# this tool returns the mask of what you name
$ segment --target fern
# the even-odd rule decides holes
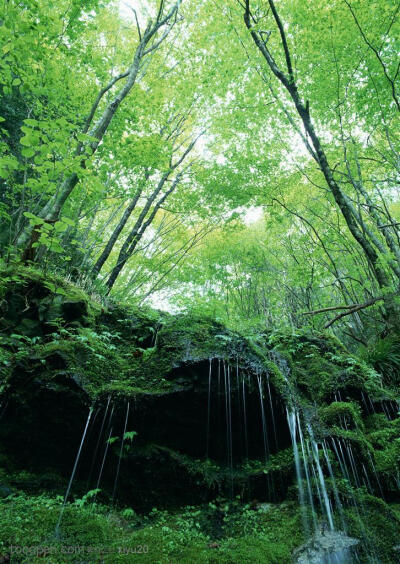
[[[384,380],[388,383],[395,383],[399,380],[400,364],[400,337],[396,335],[391,335],[378,340],[360,350],[360,357],[375,368],[375,370],[382,374]]]

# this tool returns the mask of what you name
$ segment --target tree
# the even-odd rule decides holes
[[[399,319],[398,307],[394,300],[391,291],[391,279],[380,259],[380,254],[388,255],[388,264],[397,276],[397,286],[400,281],[399,261],[400,255],[400,249],[385,226],[383,230],[387,246],[386,248],[366,225],[337,180],[334,168],[330,164],[326,153],[311,116],[312,101],[304,100],[301,96],[298,85],[287,35],[283,23],[273,0],[267,0],[271,19],[279,35],[279,48],[283,54],[284,68],[277,63],[277,56],[272,53],[268,45],[269,35],[261,29],[265,22],[251,11],[250,0],[245,0],[244,9],[244,18],[245,24],[255,44],[265,60],[270,70],[289,95],[304,128],[303,140],[310,154],[319,166],[332,195],[341,212],[352,235],[362,249],[371,267],[380,288],[385,295],[385,307],[391,323],[398,323]],[[382,229],[378,215],[375,211],[373,205],[369,204],[367,198],[370,214],[377,227]],[[396,257],[394,262],[389,256],[390,251],[394,252]],[[357,183],[357,187],[362,190],[361,183]]]
[[[46,222],[55,222],[59,217],[62,208],[77,184],[79,180],[80,169],[86,169],[88,160],[94,155],[103,139],[119,107],[131,91],[136,82],[140,69],[147,57],[159,47],[169,34],[172,28],[176,24],[178,10],[181,0],[179,0],[166,10],[164,1],[160,3],[155,20],[149,19],[144,30],[141,30],[138,21],[137,26],[138,41],[131,64],[128,69],[113,77],[107,85],[100,89],[93,103],[81,132],[77,134],[77,144],[74,153],[77,169],[60,183],[56,191],[44,205],[36,215]],[[111,90],[117,82],[125,80],[124,84],[106,105],[94,123],[94,119],[105,94]],[[18,245],[23,246],[27,244],[31,237],[33,226],[25,228],[18,239]]]

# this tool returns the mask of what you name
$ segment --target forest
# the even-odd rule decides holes
[[[397,564],[400,557],[400,1],[389,0],[0,0],[0,563],[50,563],[247,564]]]

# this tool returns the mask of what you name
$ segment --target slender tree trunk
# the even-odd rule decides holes
[[[107,282],[108,291],[109,293],[115,283],[115,282],[126,263],[133,253],[148,227],[152,222],[157,212],[163,203],[172,192],[173,192],[180,181],[182,175],[178,174],[171,186],[160,199],[154,207],[145,223],[144,220],[148,212],[167,179],[169,174],[166,173],[161,180],[157,188],[149,199],[142,211],[135,225],[122,246],[117,263],[114,267]]]
[[[93,272],[96,276],[100,272],[104,264],[108,258],[118,238],[129,219],[132,213],[136,207],[138,201],[143,191],[144,186],[142,186],[137,192],[134,197],[130,202],[124,212],[107,243],[95,264],[93,268]],[[149,177],[149,173],[146,173],[145,178],[145,182]]]
[[[144,221],[153,204],[157,198],[172,172],[178,168],[193,149],[197,141],[204,132],[202,132],[192,140],[177,160],[173,163],[171,158],[169,170],[163,174],[155,190],[150,197],[139,216],[132,230],[126,239],[123,244],[116,264],[113,269],[107,283],[109,293],[122,269],[132,254],[147,228],[152,222],[157,212],[169,195],[173,192],[180,181],[183,174],[192,164],[191,162],[177,174],[170,187],[159,200],[154,207],[146,221]],[[178,145],[174,152],[181,149],[183,142]]]

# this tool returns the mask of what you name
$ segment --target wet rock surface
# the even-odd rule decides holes
[[[322,531],[320,530],[294,553],[294,560],[295,564],[351,564],[360,561],[356,558],[355,549],[360,541],[357,539],[347,536],[344,532],[338,531]]]

